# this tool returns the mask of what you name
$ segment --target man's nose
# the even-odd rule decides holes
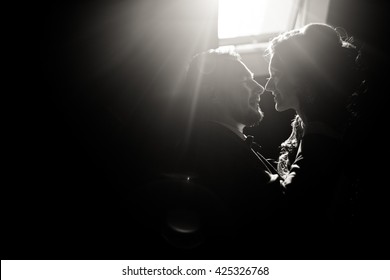
[[[255,81],[256,86],[254,90],[254,91],[260,95],[262,95],[264,93],[265,89],[263,86],[256,82]]]
[[[274,84],[272,78],[268,78],[266,83],[265,86],[265,91],[273,91],[274,89]]]

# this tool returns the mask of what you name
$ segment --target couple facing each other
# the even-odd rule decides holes
[[[187,128],[183,166],[192,175],[191,180],[204,187],[224,208],[226,227],[222,230],[236,236],[243,228],[252,227],[250,231],[254,236],[268,232],[270,236],[283,235],[293,227],[301,228],[305,232],[320,232],[332,236],[334,225],[342,225],[349,214],[345,201],[349,184],[345,178],[346,169],[341,163],[349,126],[354,115],[353,104],[356,93],[363,81],[357,64],[358,52],[355,46],[340,35],[336,29],[326,24],[308,24],[302,28],[286,32],[274,38],[267,49],[269,60],[269,76],[265,88],[255,81],[252,73],[236,53],[211,50],[195,55],[189,66],[185,90],[190,98],[189,122]],[[276,110],[280,112],[290,109],[295,110],[296,116],[292,123],[291,136],[281,144],[281,151],[277,166],[269,163],[259,152],[243,132],[244,127],[256,126],[264,117],[259,105],[262,93],[270,91],[274,97]],[[220,223],[210,222],[212,227],[218,228]],[[252,224],[260,222],[264,224],[255,228]],[[248,237],[248,230],[243,231]]]
[[[211,50],[196,54],[192,59],[188,68],[182,96],[186,100],[178,110],[186,110],[187,117],[179,121],[186,121],[184,132],[176,151],[171,157],[167,166],[171,171],[142,187],[134,202],[138,214],[143,212],[141,222],[147,229],[146,234],[158,234],[163,249],[169,243],[180,250],[191,248],[188,252],[217,257],[227,257],[230,252],[244,252],[249,248],[256,248],[268,258],[293,258],[297,250],[307,250],[308,254],[335,251],[347,247],[354,249],[354,240],[350,238],[350,197],[352,182],[361,173],[357,166],[344,163],[352,153],[354,135],[349,132],[356,117],[356,94],[365,88],[357,62],[359,52],[348,40],[344,40],[334,27],[324,24],[309,24],[302,28],[286,32],[276,37],[270,43],[266,53],[269,58],[269,77],[264,87],[254,80],[254,75],[236,53]],[[276,111],[295,110],[296,116],[292,123],[292,130],[289,138],[280,145],[281,150],[277,166],[271,163],[262,155],[253,139],[244,134],[244,128],[258,125],[264,117],[260,107],[261,96],[266,91],[273,93]]]

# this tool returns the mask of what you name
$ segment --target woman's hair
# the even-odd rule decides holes
[[[292,131],[288,139],[283,142],[280,146],[280,152],[277,166],[277,170],[279,175],[284,178],[288,173],[297,151],[299,146],[300,141],[303,135],[303,123],[299,115],[296,115],[292,121],[291,125],[292,127]]]
[[[301,87],[297,96],[300,105],[300,109],[309,122],[324,122],[338,132],[342,133],[352,113],[348,110],[352,97],[359,87],[363,80],[358,62],[360,53],[356,46],[352,44],[353,39],[342,35],[339,30],[329,25],[320,23],[307,24],[302,28],[286,32],[272,39],[266,53],[278,61],[281,72]],[[288,171],[290,163],[289,158],[296,152],[303,133],[304,125],[301,119],[297,114],[292,123],[292,132],[289,138],[281,144],[281,152],[279,160],[279,173],[284,174]]]

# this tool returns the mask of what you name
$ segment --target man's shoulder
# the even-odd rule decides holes
[[[202,126],[197,128],[196,133],[198,137],[198,141],[202,141],[205,143],[215,144],[222,145],[243,145],[243,140],[235,133],[227,127],[219,123],[215,122],[209,122],[202,124]]]

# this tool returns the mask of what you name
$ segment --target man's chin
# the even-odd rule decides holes
[[[257,114],[254,114],[250,116],[248,116],[245,125],[248,127],[253,127],[259,125],[262,120],[264,116],[263,112],[257,112]]]

